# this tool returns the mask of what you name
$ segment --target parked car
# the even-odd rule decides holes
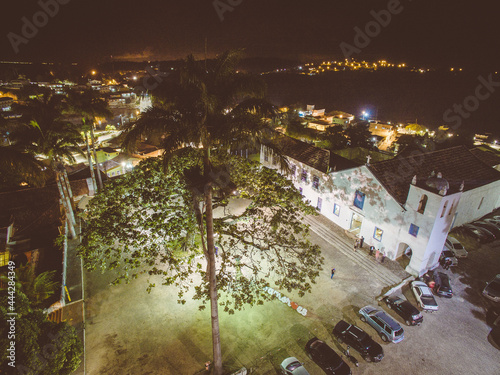
[[[438,311],[438,306],[431,289],[422,281],[414,281],[411,283],[411,287],[419,306],[426,311]]]
[[[380,362],[384,356],[382,347],[377,343],[364,331],[358,327],[350,324],[341,319],[333,329],[333,334],[339,342],[344,342],[360,353],[365,360],[369,362]]]
[[[488,218],[481,220],[489,223],[490,223],[494,225],[499,228],[500,228],[500,216],[499,219],[492,218]]]
[[[402,327],[393,319],[386,313],[373,307],[368,305],[359,310],[360,317],[361,321],[366,322],[372,326],[379,334],[382,340],[386,342],[391,341],[395,343],[401,342],[404,338],[404,331]]]
[[[451,266],[458,266],[458,260],[454,255],[454,253],[449,250],[443,250],[441,254],[439,260],[439,264],[440,262],[441,266],[444,266],[447,260],[450,259],[451,261]]]
[[[324,342],[315,337],[307,342],[305,349],[309,357],[328,375],[350,375],[351,373],[350,367],[346,364],[338,354]]]
[[[287,375],[310,375],[307,371],[303,366],[303,365],[297,358],[293,357],[289,357],[284,360],[281,364],[281,368],[282,374]]]
[[[500,238],[500,228],[493,224],[485,221],[477,221],[472,224],[478,227],[482,228],[492,233],[492,234],[495,238],[496,239]]]
[[[384,302],[386,303],[387,307],[393,310],[404,319],[407,325],[419,325],[423,322],[423,317],[420,311],[407,300],[397,296],[389,296],[384,298]]]
[[[442,272],[434,272],[433,275],[433,279],[435,283],[434,286],[433,291],[439,296],[445,297],[448,298],[452,298],[453,294],[449,278],[447,274]]]
[[[500,327],[500,306],[496,305],[493,305],[488,308],[486,315],[486,323],[491,327],[497,326]]]
[[[463,231],[464,231],[469,234],[474,238],[481,243],[486,243],[495,240],[495,236],[490,232],[487,229],[476,226],[472,224],[465,224],[460,227]]]
[[[452,252],[455,258],[464,258],[468,256],[468,253],[461,243],[456,239],[454,237],[448,236],[445,242],[445,248],[442,250],[447,250]]]
[[[500,327],[494,327],[490,332],[488,336],[488,340],[495,348],[500,350]]]
[[[497,274],[496,277],[487,284],[482,293],[485,297],[495,302],[500,302],[500,274]]]

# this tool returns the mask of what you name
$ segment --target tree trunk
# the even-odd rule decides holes
[[[94,171],[92,159],[90,151],[90,148],[88,140],[88,134],[85,130],[85,137],[87,148],[87,155],[90,169],[93,186],[94,188],[94,192],[97,192],[97,185],[95,176]]]
[[[68,208],[68,203],[69,203],[66,199],[59,175],[59,172],[56,171],[56,181],[60,195],[63,206],[66,214],[67,221],[69,226],[70,232],[72,238],[76,238],[76,234],[75,227],[73,222],[74,220],[74,216],[73,216],[71,221],[71,218],[70,213],[72,213],[72,208],[70,205]]]
[[[217,281],[216,278],[216,267],[214,245],[213,220],[212,199],[212,188],[209,183],[205,189],[206,211],[207,248],[208,252],[209,284],[211,308],[212,337],[213,349],[214,373],[216,375],[222,375],[222,362],[221,345],[219,325],[218,306]]]
[[[99,184],[99,189],[102,189],[103,187],[102,179],[100,171],[99,164],[97,158],[96,150],[95,145],[95,138],[93,129],[93,125],[91,125],[90,135],[91,135],[92,148],[95,162],[96,163],[96,167]]]
[[[63,166],[63,177],[66,184],[69,195],[69,197],[72,201],[73,198],[73,195],[69,179],[66,169]]]
[[[63,193],[63,197],[61,198],[65,199],[67,208],[67,212],[69,219],[73,226],[76,226],[76,222],[73,209],[73,203],[71,199],[69,198],[69,194],[67,188],[66,188],[64,179],[61,172],[58,172],[56,177],[59,181],[61,185],[61,189]]]

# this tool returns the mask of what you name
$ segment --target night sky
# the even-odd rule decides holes
[[[122,0],[59,0],[68,4],[59,5],[59,9],[37,33],[18,46],[19,52],[15,54],[7,35],[11,32],[23,37],[21,29],[23,25],[22,16],[33,21],[33,16],[42,9],[38,1],[12,0],[2,3],[0,25],[1,31],[0,60],[86,62],[98,62],[112,59],[127,59],[136,61],[181,58],[190,53],[203,57],[205,38],[207,38],[209,56],[234,48],[245,48],[249,57],[275,57],[305,61],[316,59],[340,59],[344,57],[339,46],[342,41],[354,46],[355,26],[363,29],[373,18],[369,11],[380,11],[396,0],[385,1],[285,0],[217,0],[219,4],[226,4],[233,9],[219,16],[214,6],[214,0],[144,0],[140,1]],[[493,70],[500,67],[500,51],[498,44],[500,27],[496,1],[428,0],[401,0],[398,14],[393,14],[390,21],[354,58],[378,59],[383,58],[415,65],[436,66],[474,66]],[[48,4],[58,0],[41,0]],[[38,22],[45,22],[42,15]]]

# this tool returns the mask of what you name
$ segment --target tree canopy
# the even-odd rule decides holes
[[[195,286],[195,298],[205,303],[209,298],[209,286],[203,250],[200,246],[201,236],[206,236],[202,218],[198,218],[194,205],[205,204],[196,198],[192,188],[193,181],[187,182],[185,170],[203,168],[203,162],[193,151],[172,158],[168,172],[164,173],[160,159],[146,159],[129,174],[114,180],[90,203],[87,214],[87,224],[79,250],[85,261],[87,269],[115,269],[118,275],[114,282],[128,281],[142,273],[161,276],[163,284],[179,286],[179,302],[184,303],[183,294],[190,286],[196,272],[201,276],[200,284]],[[214,198],[214,229],[218,248],[217,285],[220,296],[219,302],[229,314],[247,304],[263,303],[270,296],[262,290],[273,282],[277,288],[288,291],[297,290],[300,295],[309,292],[321,268],[323,260],[317,245],[312,245],[307,238],[308,228],[301,222],[301,215],[315,213],[290,182],[273,170],[263,168],[257,163],[222,152],[213,152],[212,159],[213,165],[225,165],[215,173],[214,179],[230,181],[237,186],[239,196],[235,198],[220,194]],[[231,208],[235,200],[247,203],[236,215]],[[154,286],[154,280],[150,280],[149,288]]]

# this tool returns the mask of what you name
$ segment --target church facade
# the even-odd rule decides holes
[[[482,162],[463,146],[428,153],[416,152],[409,157],[392,159],[371,164],[357,165],[337,155],[284,136],[280,141],[279,146],[289,163],[289,170],[281,173],[286,174],[307,200],[324,216],[347,231],[364,238],[366,244],[375,246],[389,258],[394,260],[402,256],[411,258],[406,270],[415,275],[420,275],[437,266],[448,232],[452,227],[480,218],[500,206],[500,173]],[[278,168],[277,158],[270,147],[262,146],[260,158],[263,165],[270,168]]]

